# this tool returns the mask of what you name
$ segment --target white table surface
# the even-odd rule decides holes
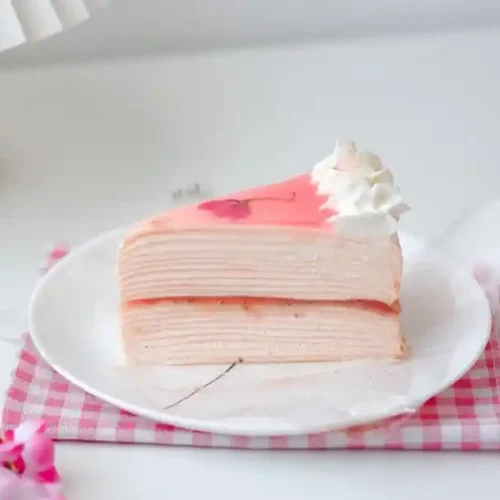
[[[210,54],[5,72],[0,75],[0,272],[1,335],[17,336],[23,327],[25,306],[43,255],[43,246],[63,239],[76,244],[96,234],[170,206],[170,191],[197,180],[218,195],[256,182],[265,182],[303,171],[331,151],[336,138],[352,138],[381,154],[393,171],[414,210],[403,223],[405,229],[426,237],[439,232],[462,210],[484,197],[495,196],[500,185],[500,165],[497,158],[500,108],[500,67],[498,63],[500,33],[492,31],[336,44]],[[64,444],[58,445],[58,464],[67,483],[69,499],[235,499],[273,498],[294,499],[372,499],[469,498],[481,491],[490,496],[498,491],[499,456],[495,454],[356,452],[279,452],[204,450],[163,447]],[[15,358],[15,347],[0,342],[0,391],[6,389]]]

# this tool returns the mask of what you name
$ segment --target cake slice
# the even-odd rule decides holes
[[[275,184],[247,190],[228,197],[176,209],[138,224],[125,237],[119,252],[119,276],[123,338],[128,360],[142,364],[205,364],[232,363],[239,359],[249,363],[324,361],[372,358],[396,358],[405,355],[405,346],[399,323],[399,297],[403,258],[397,236],[397,221],[406,208],[390,173],[372,153],[357,153],[354,142],[338,142],[333,154],[315,166],[312,172]]]

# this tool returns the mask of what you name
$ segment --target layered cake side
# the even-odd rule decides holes
[[[358,153],[352,142],[338,142],[334,153],[318,164],[312,172],[280,183],[247,190],[232,196],[174,210],[140,223],[124,238],[119,255],[119,272],[123,337],[128,359],[134,363],[198,364],[229,363],[239,359],[251,363],[318,361],[370,358],[394,358],[404,356],[405,348],[399,325],[399,293],[402,270],[402,257],[397,235],[397,221],[406,209],[391,174],[372,153]]]

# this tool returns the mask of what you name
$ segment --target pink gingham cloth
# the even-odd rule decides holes
[[[335,448],[419,450],[500,450],[500,360],[499,337],[494,328],[484,354],[466,376],[451,387],[429,401],[416,413],[408,417],[394,419],[373,426],[319,434],[288,437],[284,436],[268,436],[256,437],[230,436],[193,431],[155,422],[129,413],[93,397],[64,379],[40,358],[28,335],[24,337],[23,344],[7,395],[2,417],[2,427],[14,428],[26,419],[41,418],[47,422],[49,435],[56,440],[183,445],[202,447],[248,448],[257,449],[320,449]],[[56,248],[50,254],[44,272],[67,254],[65,248]]]

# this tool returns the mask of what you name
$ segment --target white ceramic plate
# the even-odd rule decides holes
[[[118,312],[118,293],[115,269],[116,251],[123,232],[117,231],[99,237],[74,251],[43,278],[33,293],[29,315],[31,335],[40,353],[61,375],[90,393],[128,411],[159,421],[193,429],[229,434],[252,435],[290,435],[344,428],[414,411],[429,398],[449,386],[466,372],[482,353],[490,333],[491,319],[488,304],[481,289],[471,277],[460,273],[434,258],[413,238],[403,235],[402,242],[405,264],[402,291],[402,320],[404,334],[411,348],[411,356],[405,362],[369,362],[269,365],[238,365],[224,377],[172,408],[165,409],[217,376],[226,367],[132,367],[125,364],[121,348]]]

